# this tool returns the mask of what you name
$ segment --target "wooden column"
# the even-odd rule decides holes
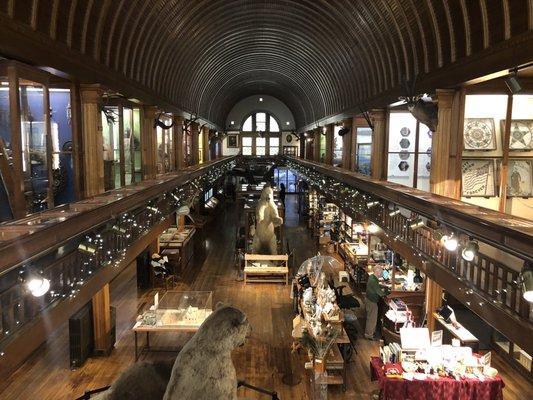
[[[111,338],[110,336],[111,326],[110,299],[109,284],[105,284],[92,298],[93,321],[94,343],[94,349],[96,354],[108,355],[112,347]]]
[[[352,138],[354,129],[355,129],[352,123],[352,118],[348,118],[343,120],[343,127],[351,130],[342,137],[343,142],[342,163],[342,168],[350,170],[351,163],[352,147]]]
[[[118,108],[119,118],[119,148],[120,166],[119,164],[120,172],[120,182],[122,187],[126,185],[125,175],[126,175],[125,153],[124,138],[124,113],[123,106],[119,104]],[[127,182],[128,185],[131,182]]]
[[[500,191],[499,196],[500,198],[498,211],[502,212],[506,212],[507,193],[508,177],[508,173],[510,140],[513,102],[513,95],[508,95],[506,117],[503,134],[502,141],[502,146],[503,156],[501,164],[500,179]]]
[[[325,132],[326,136],[326,148],[324,162],[325,164],[332,165],[333,161],[333,157],[334,139],[333,134],[334,136],[334,124],[328,124],[327,123]],[[320,146],[320,142],[318,145]]]
[[[23,170],[22,159],[22,154],[23,150],[22,145],[21,129],[20,108],[19,80],[17,70],[14,66],[8,66],[9,84],[9,101],[10,119],[12,162],[12,180],[13,184],[11,188],[13,192],[10,197],[10,203],[14,219],[24,218],[27,212],[25,196],[24,194],[25,190]]]
[[[103,88],[98,85],[80,85],[81,102],[82,136],[82,144],[81,148],[83,164],[83,191],[84,197],[90,197],[104,192],[104,174],[103,133],[101,109],[102,96],[104,92]]]
[[[191,142],[191,155],[192,165],[197,165],[199,162],[199,127],[198,123],[194,122],[191,122],[190,126]]]
[[[183,117],[179,116],[174,116],[173,119],[174,124],[173,131],[173,144],[175,155],[175,169],[178,170],[184,168],[185,164],[185,153],[184,155],[185,150],[183,144]]]
[[[209,161],[210,157],[209,144],[209,128],[205,125],[202,130],[203,140],[203,146],[201,150],[203,155],[203,161],[204,163],[208,161]]]
[[[386,180],[387,162],[387,131],[386,116],[387,114],[385,109],[376,109],[371,111],[371,117],[373,121],[374,128],[372,134],[371,166],[371,177],[375,179]]]
[[[432,137],[432,146],[430,180],[430,189],[432,193],[438,194],[456,199],[460,199],[460,183],[461,181],[460,170],[456,169],[456,165],[461,162],[460,148],[457,144],[463,131],[459,128],[460,112],[460,92],[453,90],[436,90],[438,102],[438,123],[437,130]]]
[[[298,142],[299,146],[299,157],[303,159],[307,158],[306,157],[306,139],[305,134],[303,134],[299,135],[299,139],[300,138]]]
[[[313,138],[315,145],[313,149],[313,160],[317,162],[320,162],[321,157],[320,152],[320,143],[322,128],[317,128],[309,132],[309,135]]]
[[[461,170],[455,167],[461,163],[461,141],[462,129],[460,129],[461,114],[460,109],[460,92],[453,90],[443,90],[437,89],[438,111],[438,121],[437,130],[432,137],[432,155],[430,177],[430,191],[434,193],[456,199],[460,199],[460,192]],[[437,323],[433,317],[433,312],[442,305],[443,288],[434,281],[426,278],[426,314],[428,326],[431,333],[435,328]]]
[[[152,106],[144,106],[143,111],[141,133],[142,155],[142,163],[143,179],[151,179],[155,178],[157,171],[157,138],[156,129],[154,126],[154,122],[158,109]]]

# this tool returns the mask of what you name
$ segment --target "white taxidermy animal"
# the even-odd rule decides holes
[[[180,352],[175,361],[170,379],[163,400],[237,400],[237,383],[236,372],[231,357],[231,353],[233,349],[244,344],[247,336],[252,329],[245,314],[237,308],[226,306],[222,306],[214,311],[204,322],[196,333],[187,343]]]
[[[260,254],[277,254],[277,240],[274,228],[283,224],[283,219],[279,216],[276,204],[274,202],[273,189],[269,186],[265,186],[261,193],[260,199],[256,207],[256,227],[252,245],[255,253]]]

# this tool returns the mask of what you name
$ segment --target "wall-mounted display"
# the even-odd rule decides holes
[[[527,159],[510,159],[508,169],[507,194],[508,196],[523,197],[528,197],[533,195],[532,186],[532,160]]]
[[[228,134],[227,139],[227,147],[230,148],[238,148],[239,146],[239,135],[235,134]]]
[[[465,159],[462,163],[462,196],[467,197],[492,197],[496,195],[495,182],[495,163],[493,159]]]
[[[496,150],[496,138],[495,127],[493,118],[465,118],[464,129],[464,150]]]
[[[511,120],[509,149],[512,150],[533,150],[533,120],[519,119]],[[505,124],[505,120],[501,120],[502,128]]]

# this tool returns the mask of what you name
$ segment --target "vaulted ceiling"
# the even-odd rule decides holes
[[[459,83],[487,69],[511,65],[525,56],[517,50],[515,59],[503,59],[496,63],[485,62],[484,58],[525,41],[530,47],[533,22],[533,4],[526,0],[176,0],[0,0],[0,33],[9,31],[9,35],[0,35],[0,52],[39,64],[61,69],[68,73],[85,72],[87,78],[102,79],[111,86],[115,82],[123,89],[129,86],[188,112],[194,112],[221,127],[233,104],[252,94],[269,94],[287,103],[300,127],[329,116],[356,109],[363,104],[372,104],[388,95],[397,94],[402,79],[418,76],[420,87]],[[18,37],[25,43],[47,47],[48,56],[8,42]]]

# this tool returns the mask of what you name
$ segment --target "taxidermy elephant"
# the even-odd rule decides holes
[[[272,188],[270,186],[266,186],[263,190],[259,201],[256,207],[256,225],[254,237],[252,245],[255,253],[260,254],[277,254],[277,240],[274,228],[283,224],[283,219],[279,217],[277,207],[274,201]]]
[[[251,327],[245,314],[236,308],[229,306],[217,306],[217,309],[207,318],[196,333],[185,345],[178,355],[174,363],[157,363],[153,364],[144,362],[134,364],[122,373],[120,377],[113,383],[110,389],[93,398],[97,400],[237,400],[237,383],[236,372],[231,357],[231,351],[235,348],[244,344]]]

